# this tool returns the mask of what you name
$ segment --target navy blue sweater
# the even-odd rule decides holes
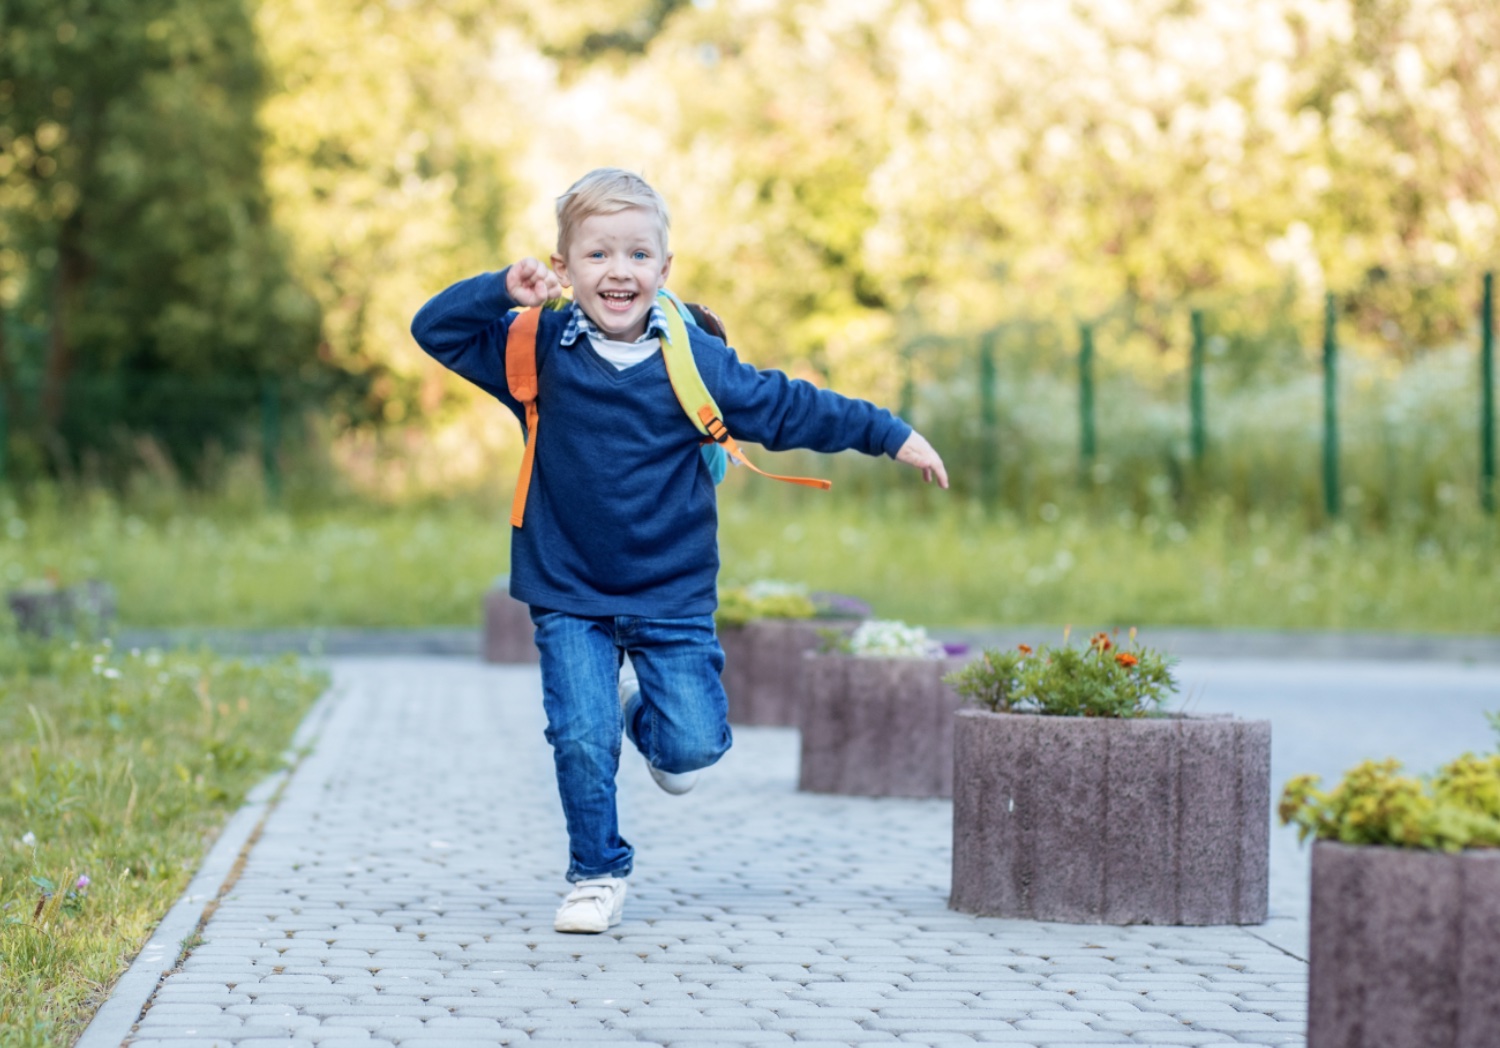
[[[701,437],[674,396],[661,353],[622,371],[598,355],[585,337],[568,347],[559,345],[567,313],[544,311],[537,334],[538,406],[535,465],[522,528],[512,529],[511,594],[526,603],[581,616],[687,617],[714,612],[718,564],[715,488],[699,448]],[[849,449],[894,456],[912,429],[886,410],[741,362],[722,341],[696,328],[688,328],[695,361],[733,436],[775,450],[805,448],[826,453]],[[461,281],[435,296],[415,315],[412,336],[435,359],[497,398],[524,421],[524,409],[509,393],[505,373],[506,332],[515,315],[502,270]]]

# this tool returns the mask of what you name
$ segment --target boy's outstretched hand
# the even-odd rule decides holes
[[[562,285],[556,274],[536,258],[528,257],[518,261],[511,266],[506,275],[506,292],[513,302],[523,307],[540,306],[562,295]]]
[[[925,481],[931,483],[935,477],[940,487],[946,490],[949,486],[948,477],[942,459],[928,441],[914,429],[896,454],[896,460],[921,470]]]

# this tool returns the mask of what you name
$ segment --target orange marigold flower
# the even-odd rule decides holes
[[[1095,648],[1101,652],[1106,652],[1112,649],[1114,645],[1106,633],[1101,632],[1094,635],[1090,643],[1090,648]]]
[[[1029,655],[1033,653],[1032,647],[1023,643],[1018,645],[1018,650],[1024,655]]]
[[[1123,667],[1128,668],[1135,666],[1139,663],[1138,657],[1128,652],[1120,652],[1115,655],[1115,661]]]

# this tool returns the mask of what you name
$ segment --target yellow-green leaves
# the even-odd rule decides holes
[[[1320,789],[1320,778],[1308,774],[1288,781],[1277,810],[1283,824],[1295,825],[1302,840],[1312,837],[1340,842],[1455,851],[1467,848],[1500,847],[1500,755],[1465,754],[1427,778],[1401,774],[1401,764],[1393,759],[1367,761],[1348,771],[1341,782],[1328,790]]]

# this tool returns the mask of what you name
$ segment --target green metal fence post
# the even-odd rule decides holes
[[[980,345],[980,369],[979,380],[981,432],[980,479],[981,498],[987,503],[993,501],[997,493],[998,422],[997,395],[996,344],[998,340],[998,329],[992,329],[983,335]]]
[[[281,480],[278,456],[280,437],[280,393],[277,382],[271,378],[262,383],[262,456],[264,480],[269,497],[274,501],[279,499],[281,492]]]
[[[902,382],[898,416],[910,424],[914,403],[914,385],[912,356],[914,347],[909,343],[902,346],[900,353],[902,364]]]
[[[1481,502],[1485,513],[1494,514],[1496,499],[1495,390],[1494,353],[1494,272],[1484,273],[1481,315],[1481,423],[1480,428],[1481,450]]]
[[[1204,375],[1205,350],[1206,344],[1204,318],[1202,311],[1193,309],[1190,316],[1192,337],[1189,393],[1190,405],[1190,441],[1192,458],[1195,465],[1201,466],[1206,453],[1206,437]]]
[[[6,480],[8,443],[9,435],[9,418],[6,406],[6,399],[10,391],[5,389],[0,389],[0,486],[3,486]]]
[[[1325,295],[1323,352],[1324,380],[1324,424],[1323,479],[1326,513],[1335,518],[1340,512],[1338,431],[1337,426],[1337,370],[1336,297],[1330,292]]]
[[[1094,352],[1093,327],[1087,324],[1080,324],[1079,370],[1080,436],[1080,472],[1086,477],[1096,455],[1096,440],[1094,410],[1094,376],[1093,372]]]

